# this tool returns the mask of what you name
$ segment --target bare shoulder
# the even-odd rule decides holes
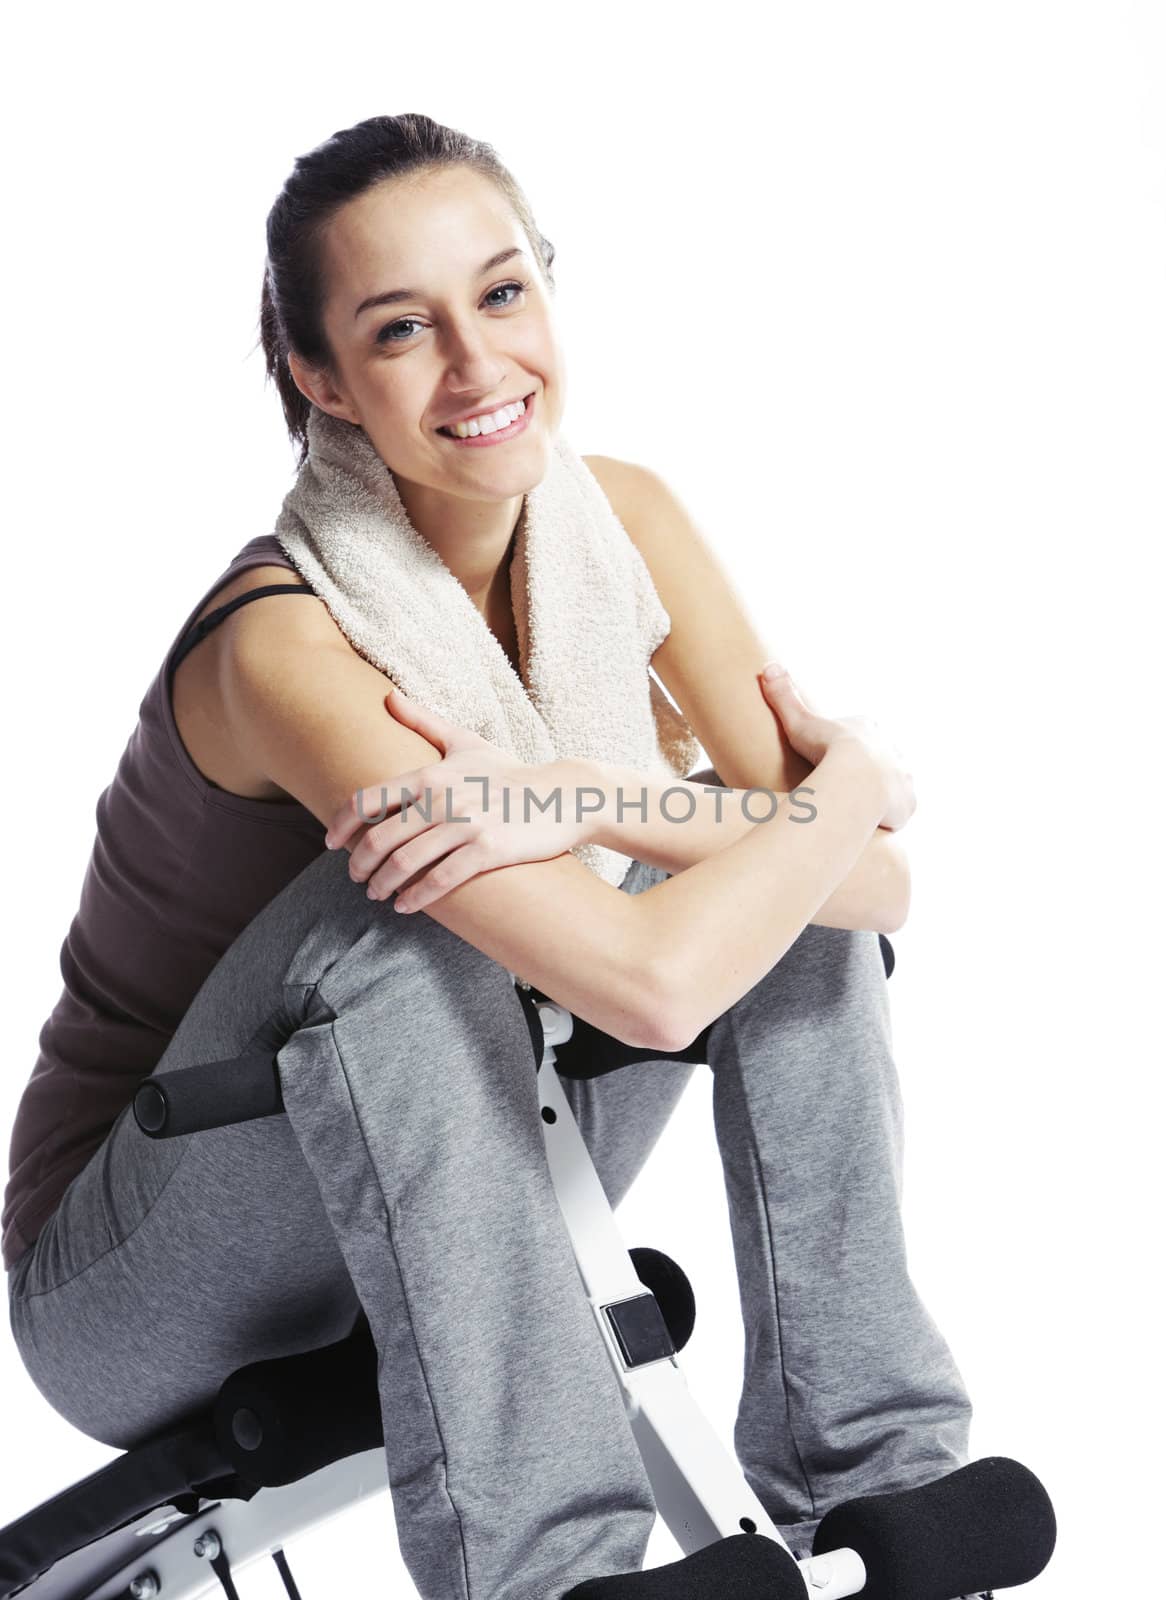
[[[629,461],[602,455],[586,455],[581,457],[598,482],[616,515],[622,520],[621,506],[626,498],[631,497],[638,489],[642,492],[644,475],[650,476],[647,469]]]
[[[217,590],[200,612],[200,619],[234,599],[257,588],[273,584],[303,584],[303,580],[295,570],[278,564],[269,564],[248,569]],[[234,631],[243,623],[241,619],[290,613],[292,606],[300,606],[303,613],[326,613],[326,608],[317,596],[317,605],[311,605],[300,595],[274,595],[264,597],[264,603],[241,607],[227,618],[208,636],[207,644],[217,636],[225,637],[224,629]]]
[[[241,798],[279,801],[293,798],[259,771],[248,753],[231,737],[223,704],[223,673],[242,635],[262,650],[266,641],[292,634],[299,643],[339,644],[350,648],[319,598],[290,593],[265,596],[232,612],[188,653],[174,671],[171,686],[171,706],[177,730],[190,758],[203,777],[220,789]],[[252,567],[218,588],[194,619],[199,621],[237,597],[268,584],[299,582],[297,572],[279,564]]]
[[[601,486],[615,514],[643,558],[657,589],[669,586],[671,576],[679,569],[694,566],[706,552],[699,530],[674,491],[658,472],[643,464],[600,455],[581,456]]]
[[[680,709],[722,780],[732,787],[769,787],[788,793],[808,774],[809,765],[788,746],[788,739],[760,691],[758,674],[775,653],[760,633],[744,594],[688,507],[663,476],[647,466],[602,456],[586,459],[643,560],[670,621],[670,631],[652,656],[652,667]]]
[[[228,668],[232,659],[243,649],[262,651],[275,640],[293,639],[298,646],[331,646],[356,654],[323,600],[308,587],[297,571],[276,564],[252,568],[219,590],[203,614],[253,590],[272,584],[304,586],[309,594],[290,592],[264,596],[229,614],[192,653],[192,657],[205,650],[204,660],[216,676]]]

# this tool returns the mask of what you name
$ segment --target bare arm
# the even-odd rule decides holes
[[[628,895],[604,882],[570,854],[483,872],[418,913],[434,919],[595,1026],[628,1043],[656,1049],[678,1049],[743,995],[778,961],[856,862],[884,814],[883,780],[875,767],[844,747],[831,749],[812,775],[818,814],[811,825],[794,825],[783,815],[640,895]],[[233,738],[270,780],[301,801],[325,826],[355,790],[375,786],[441,758],[439,749],[386,714],[383,703],[388,678],[354,652],[323,607],[302,602],[294,616],[286,606],[274,626],[271,607],[259,600],[224,621],[219,686],[222,713]],[[385,902],[381,915],[396,915]]]
[[[673,1049],[682,1048],[754,986],[780,960],[841,881],[847,877],[881,821],[887,802],[883,776],[865,755],[843,744],[833,746],[810,775],[817,813],[812,822],[797,824],[782,812],[771,822],[752,827],[746,836],[636,897],[664,954],[660,975],[666,1013],[661,1025]]]
[[[643,558],[670,621],[670,630],[651,658],[651,666],[683,714],[723,782],[739,788],[757,785],[788,793],[805,780],[812,767],[792,746],[764,697],[758,677],[767,661],[782,652],[762,639],[745,604],[745,596],[681,500],[660,475],[644,466],[599,455],[584,458],[601,482],[624,529]]]
[[[353,650],[323,606],[298,600],[298,611],[261,599],[226,618],[221,627],[218,689],[222,718],[234,744],[271,781],[300,801],[326,826],[356,790],[391,783],[394,777],[441,759],[441,750],[387,714],[383,702],[390,680]],[[632,1045],[663,1048],[659,1024],[664,1011],[656,984],[659,949],[635,898],[603,881],[568,852],[549,860],[509,865],[480,874],[421,911],[598,1028]],[[387,901],[378,914],[397,916]]]
[[[791,746],[760,685],[759,672],[774,653],[755,628],[742,593],[678,495],[659,474],[641,465],[601,455],[584,458],[603,486],[620,521],[643,558],[672,624],[650,663],[691,726],[722,782],[740,791],[754,785],[785,795],[810,780],[811,764]],[[812,919],[821,925],[892,932],[905,920],[910,897],[909,868],[901,840],[882,828],[865,844],[850,874],[834,888]],[[653,794],[647,827],[630,814],[621,826],[612,813],[602,819],[603,841],[671,872],[680,872],[741,837],[751,825],[737,803],[723,806],[726,824],[711,822],[716,800],[709,796],[690,824],[661,823]],[[606,776],[587,780],[607,788]],[[764,805],[758,804],[753,815],[765,815]],[[672,814],[683,814],[678,802]]]
[[[583,803],[597,807],[588,819],[592,841],[677,874],[747,836],[756,826],[767,826],[775,793],[778,803],[774,818],[807,817],[815,799],[812,775],[791,798],[787,792],[709,786],[687,780],[661,781],[639,770],[610,763],[580,762],[578,783],[596,792]],[[892,933],[902,926],[909,906],[910,884],[908,860],[895,834],[878,827],[862,849],[852,870],[820,906],[810,921],[821,926]]]

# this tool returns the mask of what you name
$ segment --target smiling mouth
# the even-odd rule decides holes
[[[486,442],[511,436],[516,433],[523,431],[529,419],[535,398],[536,391],[533,391],[522,397],[524,410],[509,423],[488,433],[469,434],[462,436],[452,431],[454,425],[441,426],[435,430],[440,435],[460,444]],[[489,416],[495,414],[488,412],[480,415]],[[478,417],[468,420],[479,421]]]

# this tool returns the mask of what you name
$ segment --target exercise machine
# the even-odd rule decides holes
[[[564,1600],[836,1600],[959,1600],[1028,1582],[1047,1566],[1057,1537],[1053,1506],[1038,1479],[1016,1460],[989,1456],[906,1492],[868,1495],[831,1509],[817,1526],[812,1554],[797,1560],[688,1390],[679,1356],[694,1329],[696,1300],[681,1266],[653,1248],[627,1249],[559,1079],[591,1077],[662,1057],[705,1063],[708,1028],[681,1052],[625,1046],[515,978],[531,1037],[549,1169],[596,1326],[615,1374],[660,1514],[684,1553],[681,1559],[646,1571],[593,1578],[571,1588]],[[255,1560],[272,1559],[291,1600],[301,1600],[284,1544],[388,1485],[374,1344],[363,1312],[347,1337],[332,1345],[246,1366],[227,1377],[211,1406],[154,1435],[0,1530],[0,1600],[186,1600],[208,1594],[239,1600],[236,1577]],[[136,1089],[132,1114],[148,1137],[176,1137],[283,1112],[278,1034],[261,1032],[245,1055],[146,1077]],[[887,977],[894,966],[891,941],[879,935]]]

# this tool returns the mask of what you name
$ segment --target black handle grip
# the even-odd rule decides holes
[[[282,1090],[274,1054],[254,1053],[174,1070],[146,1078],[138,1086],[132,1103],[135,1120],[144,1133],[154,1138],[175,1137],[273,1115],[283,1110]]]

